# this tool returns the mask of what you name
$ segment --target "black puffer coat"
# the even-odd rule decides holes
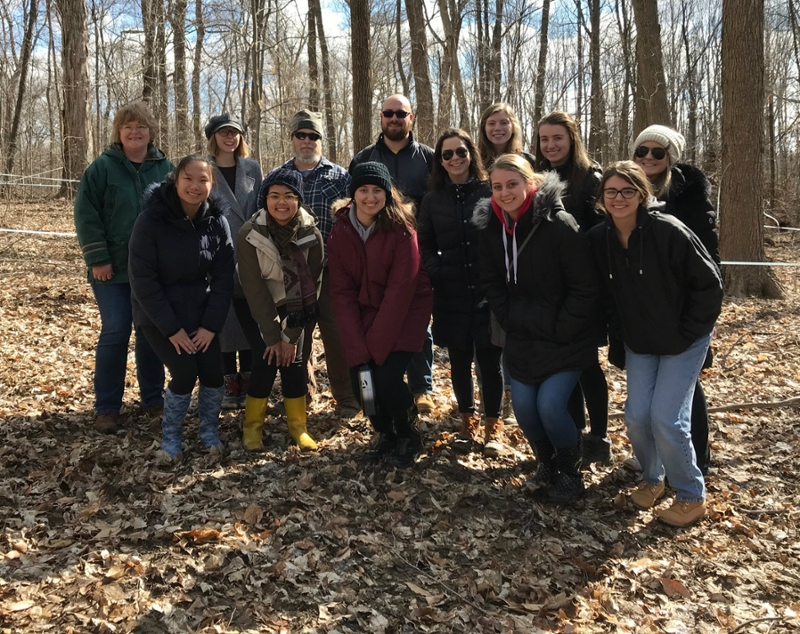
[[[154,324],[165,337],[170,337],[182,328],[189,334],[201,327],[216,333],[221,332],[227,316],[233,290],[234,263],[233,246],[228,224],[222,212],[219,201],[212,198],[202,206],[193,220],[187,217],[180,206],[171,180],[153,187],[145,194],[144,211],[137,219],[131,236],[129,252],[129,268],[132,297],[133,321],[138,326]]]
[[[710,333],[720,313],[723,293],[719,270],[696,235],[674,217],[640,207],[637,214],[637,226],[629,236],[627,250],[623,250],[612,221],[607,214],[604,223],[593,228],[588,234],[596,262],[604,277],[609,301],[611,329],[616,336],[618,330],[627,347],[638,354],[673,355],[682,353],[699,338]]]
[[[595,203],[598,187],[602,177],[602,171],[598,164],[592,164],[586,172],[578,192],[573,193],[569,191],[569,177],[572,167],[572,162],[568,161],[565,165],[553,169],[567,186],[562,200],[565,210],[573,216],[578,223],[582,231],[586,232],[603,220],[603,215],[596,210]]]
[[[711,186],[707,178],[701,170],[689,164],[677,163],[671,167],[671,183],[667,194],[658,199],[665,202],[663,213],[672,215],[677,218],[696,234],[716,263],[720,264],[719,243],[716,226],[717,215],[710,199]]]
[[[463,185],[454,185],[448,178],[444,187],[427,193],[423,198],[418,219],[418,240],[423,263],[429,274],[433,288],[433,337],[436,344],[443,347],[466,348],[474,344],[482,348],[490,344],[490,314],[479,280],[478,228],[470,222],[477,202],[491,196],[489,185],[474,179]]]
[[[534,196],[531,209],[520,218],[516,230],[516,241],[519,249],[515,283],[512,264],[511,281],[507,281],[508,274],[503,240],[507,240],[509,257],[513,251],[512,240],[488,201],[479,202],[472,221],[482,229],[479,240],[481,283],[492,311],[507,334],[505,357],[511,377],[526,384],[538,384],[557,372],[584,369],[597,362],[597,339],[602,334],[603,316],[599,302],[601,287],[586,235],[580,229],[572,216],[565,212],[560,200],[563,187],[557,174],[550,172]],[[528,243],[523,244],[538,222],[538,227]]]

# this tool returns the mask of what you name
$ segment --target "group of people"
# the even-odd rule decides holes
[[[685,140],[676,130],[656,124],[640,132],[632,146],[632,159],[602,168],[588,158],[576,121],[565,112],[552,112],[537,123],[534,155],[522,150],[523,129],[510,105],[495,103],[482,114],[476,143],[464,129],[446,129],[432,149],[414,139],[412,106],[404,95],[392,95],[383,102],[379,140],[355,155],[348,170],[329,162],[322,154],[323,124],[320,114],[302,109],[290,122],[293,157],[263,177],[259,163],[249,160],[244,126],[226,113],[211,118],[205,129],[209,154],[186,156],[174,167],[155,144],[153,117],[141,101],[122,107],[113,118],[113,145],[86,169],[75,202],[76,229],[103,324],[95,356],[96,428],[113,433],[118,427],[132,321],[142,409],[163,419],[161,448],[172,460],[183,457],[182,425],[198,380],[199,439],[208,450],[220,451],[220,408],[244,408],[242,443],[247,450],[263,449],[262,429],[269,397],[278,371],[289,433],[302,452],[317,449],[306,422],[308,384],[313,381],[312,338],[319,325],[331,391],[340,415],[350,419],[363,408],[376,434],[363,457],[401,468],[412,464],[423,448],[416,417],[433,411],[433,343],[447,349],[460,422],[453,448],[466,453],[480,445],[488,457],[503,452],[503,402],[509,392],[514,414],[536,457],[537,468],[527,485],[552,503],[570,503],[584,492],[582,464],[612,461],[608,427],[608,388],[597,349],[609,344],[609,361],[627,370],[626,426],[643,482],[630,496],[634,506],[649,510],[664,494],[666,477],[677,495],[673,504],[658,513],[663,522],[686,527],[705,515],[705,476],[709,463],[707,407],[698,375],[711,361],[709,345],[722,300],[715,212],[709,200],[709,182],[699,169],[680,162]],[[473,362],[481,390],[480,409],[474,400]],[[165,392],[163,365],[171,372]]]

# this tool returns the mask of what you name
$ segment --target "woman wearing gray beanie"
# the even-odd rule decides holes
[[[674,129],[660,125],[650,125],[639,134],[632,146],[633,159],[644,171],[650,181],[657,199],[665,204],[662,213],[674,215],[695,233],[718,266],[720,262],[718,237],[716,228],[717,216],[710,198],[710,184],[704,173],[698,168],[680,161],[685,145],[685,138]],[[691,428],[692,440],[697,456],[698,466],[705,476],[708,471],[710,460],[710,448],[708,440],[708,415],[705,395],[698,378],[692,405]],[[711,367],[710,349],[704,367]]]

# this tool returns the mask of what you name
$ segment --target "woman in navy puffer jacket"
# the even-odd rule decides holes
[[[145,336],[172,376],[165,397],[161,447],[173,460],[182,458],[182,422],[188,409],[193,388],[198,378],[200,383],[198,400],[200,424],[199,435],[206,449],[222,450],[218,432],[219,413],[224,390],[220,348],[218,334],[223,328],[232,296],[234,263],[233,247],[228,224],[218,203],[209,197],[213,184],[213,169],[205,158],[195,155],[184,158],[164,182],[148,191],[145,197],[145,209],[135,223],[130,243],[129,262],[134,324]]]

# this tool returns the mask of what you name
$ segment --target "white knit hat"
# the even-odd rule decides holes
[[[631,155],[643,142],[652,141],[658,143],[664,147],[667,151],[670,159],[670,165],[673,165],[680,160],[685,144],[685,137],[672,128],[660,125],[651,125],[642,131],[636,138],[631,148]]]

